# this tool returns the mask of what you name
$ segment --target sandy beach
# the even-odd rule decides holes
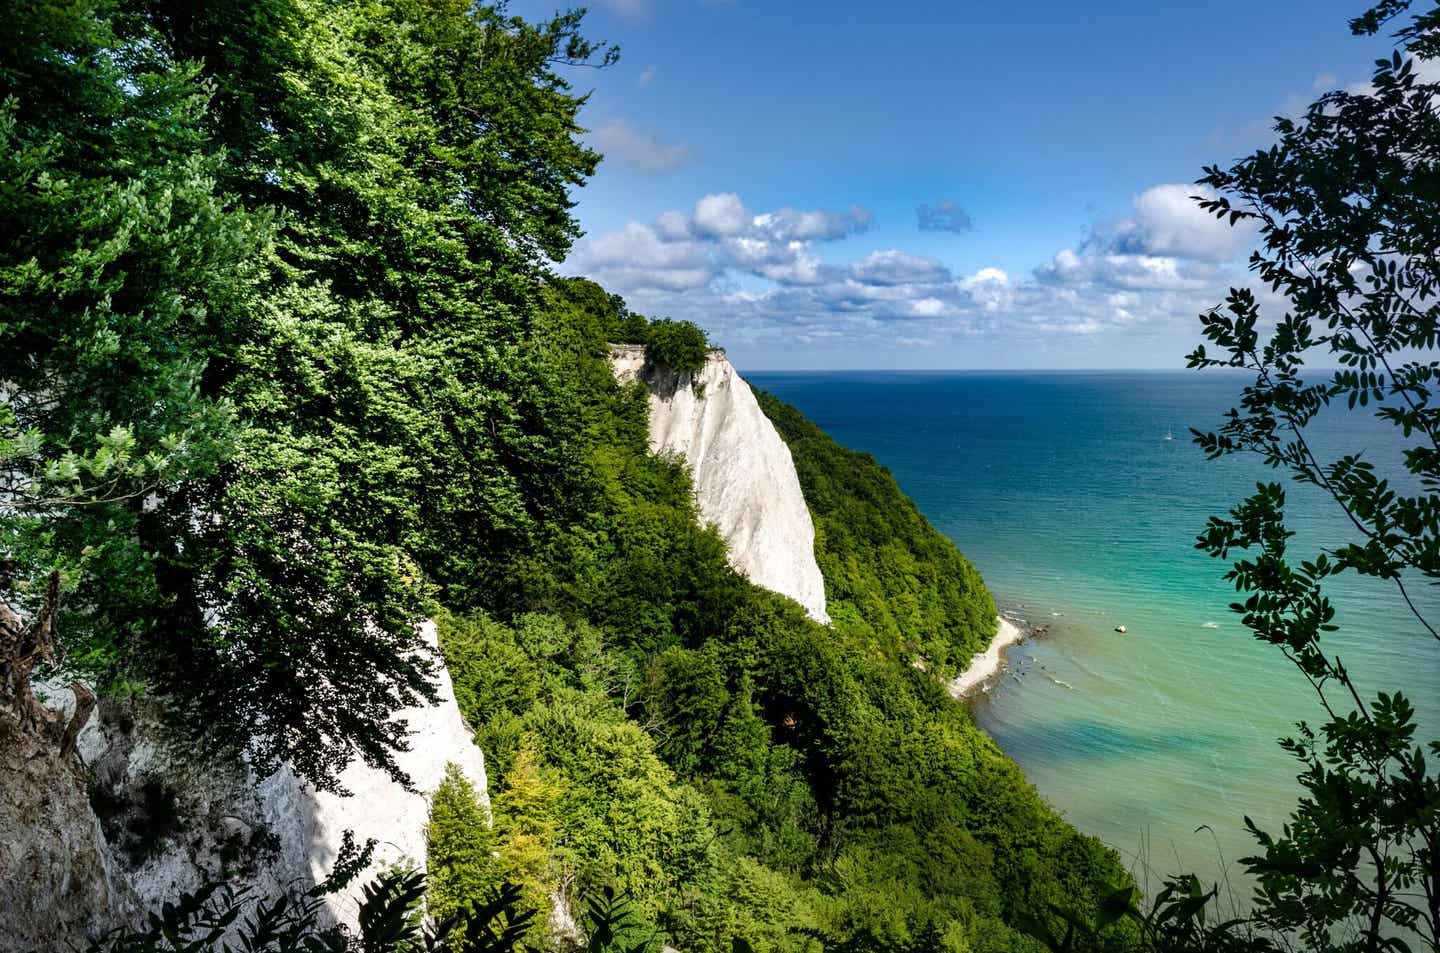
[[[1000,615],[997,633],[985,651],[974,656],[968,668],[951,682],[948,687],[950,694],[957,698],[964,697],[983,685],[990,679],[999,674],[1003,667],[1005,650],[1024,639],[1025,633],[1019,626]]]

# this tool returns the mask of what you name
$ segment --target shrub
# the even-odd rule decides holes
[[[661,319],[651,323],[648,332],[646,360],[682,374],[695,374],[702,370],[708,357],[710,346],[705,332],[692,322]]]

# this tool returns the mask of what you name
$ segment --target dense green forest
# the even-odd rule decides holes
[[[995,632],[996,608],[978,573],[949,540],[933,529],[887,471],[869,455],[843,448],[795,409],[763,391],[757,394],[760,404],[790,448],[804,493],[817,525],[816,555],[826,582],[827,609],[836,627],[895,653],[918,652],[943,673],[953,672],[986,646]]]
[[[497,8],[437,0],[360,3],[236,0],[212,5],[128,1],[4,4],[0,34],[0,596],[34,612],[53,577],[62,591],[56,629],[68,670],[93,678],[105,694],[144,692],[164,700],[176,731],[206,752],[290,766],[322,787],[353,757],[392,770],[397,727],[386,716],[432,692],[415,623],[433,615],[460,703],[490,764],[493,826],[458,775],[435,795],[431,831],[431,904],[443,913],[509,880],[534,909],[612,885],[631,892],[640,920],[686,950],[728,950],[742,936],[756,949],[919,950],[1037,949],[1013,924],[1053,903],[1088,914],[1123,874],[1113,853],[1063,823],[939,681],[994,633],[994,606],[973,568],[925,521],[875,460],[840,449],[793,410],[767,398],[764,406],[791,447],[815,520],[834,626],[813,623],[795,603],[749,584],[728,566],[723,540],[699,522],[684,462],[648,454],[644,388],[616,384],[607,361],[609,341],[649,342],[653,359],[693,368],[709,344],[693,325],[648,321],[593,284],[550,275],[577,233],[570,198],[601,158],[581,144],[580,107],[559,65],[609,62],[614,51],[583,39],[578,13],[531,25]]]
[[[587,457],[598,482],[590,515],[557,533],[525,584],[527,611],[503,623],[485,609],[445,617],[441,640],[458,696],[491,765],[497,843],[516,845],[475,877],[521,881],[537,899],[556,888],[556,871],[567,871],[579,892],[613,883],[634,893],[640,909],[686,949],[727,949],[732,936],[746,937],[758,949],[805,949],[812,930],[838,949],[1022,949],[1030,943],[1004,924],[1019,912],[1058,902],[1092,905],[1103,885],[1124,879],[1111,852],[1061,822],[932,675],[914,667],[911,640],[878,636],[896,617],[854,610],[855,624],[821,627],[791,601],[745,582],[725,563],[723,543],[697,520],[687,475],[675,461],[648,454],[644,388],[614,382],[605,357],[615,328],[636,318],[588,281],[557,284],[541,328],[562,380],[576,382]],[[937,538],[874,461],[851,454],[854,483],[836,478],[836,498],[859,512],[882,501],[900,503],[919,532],[902,572],[864,578],[870,592],[927,584],[950,598],[944,609],[976,625],[947,629],[943,646],[983,644],[994,629],[993,605],[972,570],[947,541],[943,559],[924,559]]]

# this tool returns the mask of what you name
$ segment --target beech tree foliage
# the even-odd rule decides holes
[[[211,4],[98,2],[6,4],[0,83],[0,343],[0,520],[5,598],[23,610],[53,568],[65,580],[58,629],[70,663],[113,685],[132,680],[165,697],[198,741],[245,748],[261,769],[284,761],[322,785],[355,755],[390,769],[404,729],[390,714],[429,695],[432,664],[414,629],[438,595],[461,600],[490,586],[577,480],[559,391],[546,385],[526,333],[540,275],[576,234],[569,191],[593,171],[598,156],[577,141],[579,98],[553,70],[558,63],[614,56],[582,39],[577,13],[534,24],[466,3],[323,4],[297,0],[248,0]]]
[[[1369,90],[1328,92],[1297,120],[1279,119],[1276,143],[1227,169],[1209,168],[1201,181],[1219,194],[1201,205],[1232,224],[1255,223],[1260,243],[1249,264],[1259,282],[1281,301],[1273,306],[1248,289],[1233,289],[1223,307],[1202,317],[1204,334],[1215,350],[1200,347],[1190,356],[1190,366],[1242,368],[1255,376],[1218,431],[1195,435],[1211,457],[1245,453],[1331,497],[1354,534],[1313,554],[1295,553],[1285,517],[1286,488],[1267,482],[1225,516],[1211,519],[1197,546],[1234,564],[1227,576],[1243,596],[1233,607],[1256,637],[1277,647],[1312,685],[1326,713],[1321,725],[1302,724],[1283,745],[1299,762],[1302,799],[1280,832],[1264,831],[1247,820],[1260,851],[1243,862],[1257,881],[1255,922],[1317,950],[1440,949],[1440,779],[1427,759],[1440,758],[1440,742],[1418,739],[1413,708],[1401,690],[1365,698],[1327,638],[1338,627],[1325,582],[1345,573],[1385,579],[1434,653],[1440,651],[1440,633],[1415,592],[1440,580],[1440,360],[1440,84],[1423,80],[1417,61],[1436,56],[1440,13],[1431,8],[1400,28],[1394,54],[1377,61]],[[1401,448],[1393,458],[1359,450],[1326,458],[1311,436],[1316,417],[1337,407],[1366,417],[1382,434],[1371,446]],[[1356,34],[1376,34],[1411,4],[1386,1],[1352,22]]]
[[[186,481],[210,478],[235,454],[239,430],[234,401],[201,385],[208,357],[194,344],[199,337],[241,328],[258,300],[259,261],[271,237],[271,214],[247,211],[215,187],[224,158],[202,130],[208,99],[195,67],[165,55],[153,30],[65,4],[6,4],[0,11],[0,329],[0,597],[22,612],[34,612],[52,570],[60,570],[65,590],[64,646],[78,666],[108,666],[144,626],[143,613],[159,601],[153,553],[141,542],[141,527],[154,503]]]

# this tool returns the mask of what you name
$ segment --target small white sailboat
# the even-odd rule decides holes
[[[1172,441],[1175,439],[1172,431],[1168,429],[1164,438],[1165,441]]]

